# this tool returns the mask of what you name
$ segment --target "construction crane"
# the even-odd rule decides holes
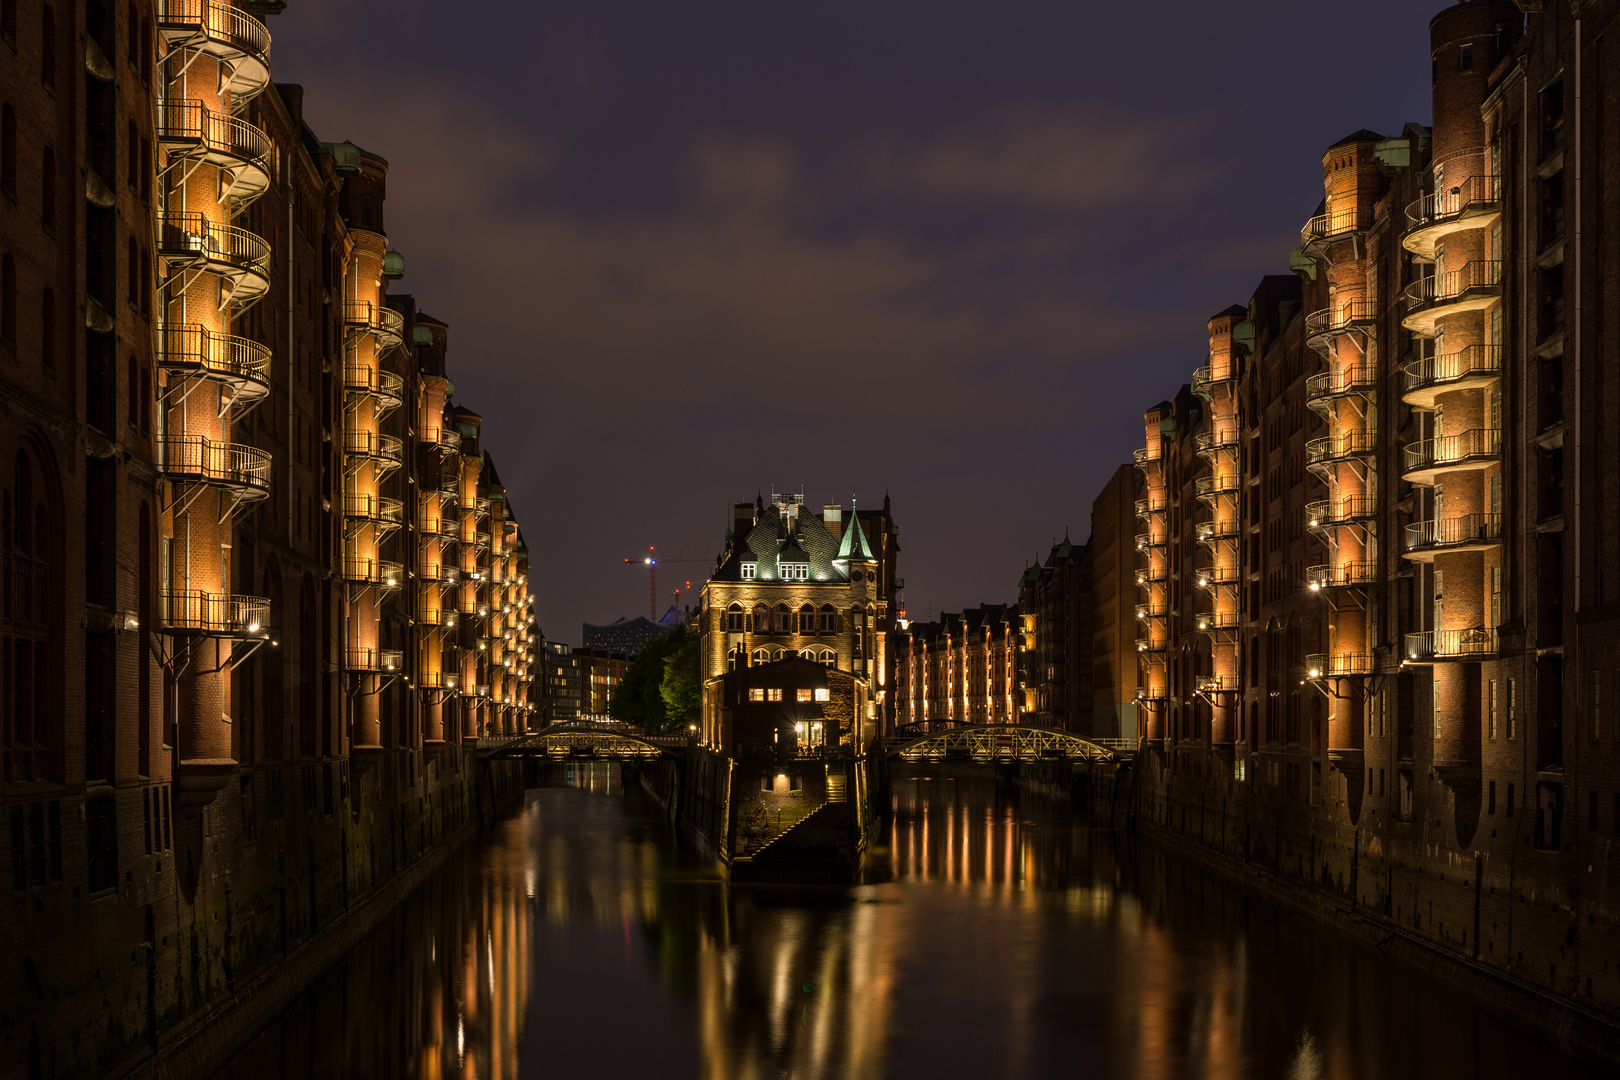
[[[623,560],[626,565],[646,564],[649,576],[649,617],[653,622],[658,622],[656,578],[657,566],[661,563],[673,564],[680,563],[712,563],[711,559],[699,557],[692,558],[684,557],[684,550],[675,558],[657,558],[655,547],[649,546],[648,555],[640,559],[628,558]]]

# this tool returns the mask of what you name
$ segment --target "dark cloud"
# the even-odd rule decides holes
[[[1337,47],[1334,70],[1367,70],[1363,85],[1316,78],[1312,58],[1346,37],[1344,6],[1263,0],[1246,5],[831,0],[815,5],[561,0],[450,6],[418,0],[297,0],[272,23],[277,77],[305,83],[307,117],[324,139],[349,138],[390,159],[389,237],[410,259],[406,287],[452,328],[452,367],[460,398],[480,411],[537,559],[541,619],[549,635],[577,642],[578,624],[642,610],[646,581],[618,561],[649,544],[712,555],[729,520],[727,505],[764,487],[804,489],[812,502],[894,499],[913,609],[1009,599],[1023,562],[1065,530],[1085,538],[1092,495],[1139,438],[1141,408],[1170,394],[1200,361],[1204,319],[1280,269],[1319,193],[1321,149],[1349,130],[1426,117],[1426,10],[1402,0],[1358,4],[1356,44]]]

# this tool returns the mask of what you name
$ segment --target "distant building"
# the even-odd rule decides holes
[[[1029,566],[1020,582],[1018,609],[1024,624],[1022,723],[1086,735],[1092,734],[1092,628],[1091,563],[1086,545],[1075,546],[1066,535],[1051,551],[1044,565]]]
[[[631,659],[624,654],[597,649],[587,648],[573,651],[572,656],[577,663],[580,695],[579,705],[581,718],[587,721],[598,722],[609,720],[609,702],[622,683]]]
[[[581,718],[582,688],[580,661],[570,646],[562,642],[546,641],[542,653],[545,665],[544,715],[547,723],[575,721]]]
[[[1021,620],[1017,607],[990,604],[956,613],[943,613],[933,622],[911,623],[894,633],[895,672],[894,677],[895,720],[897,726],[917,725],[921,731],[956,723],[1003,724],[1021,722],[1018,696],[1018,664]]]
[[[1092,505],[1092,534],[1087,546],[1091,559],[1092,625],[1092,736],[1137,739],[1137,691],[1138,685],[1136,551],[1135,526],[1137,513],[1147,509],[1147,499],[1137,500],[1142,483],[1133,463],[1121,464]]]
[[[657,623],[646,617],[631,619],[622,617],[609,624],[601,625],[583,623],[582,642],[585,649],[616,653],[632,659],[655,639],[684,624],[686,615],[672,606],[662,620]]]

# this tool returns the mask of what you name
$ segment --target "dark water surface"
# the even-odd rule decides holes
[[[225,1075],[240,1080],[275,1077],[572,1078],[835,1078],[902,1077],[1270,1078],[1320,1080],[1616,1076],[1615,1068],[1574,1061],[1537,1033],[1471,1006],[1419,974],[1274,910],[1149,845],[1119,843],[1064,806],[986,780],[939,778],[896,781],[894,827],[873,863],[874,884],[830,891],[727,886],[708,865],[680,851],[669,829],[650,808],[620,793],[616,766],[555,767],[554,786],[529,791],[523,810],[453,859],[254,1044]]]

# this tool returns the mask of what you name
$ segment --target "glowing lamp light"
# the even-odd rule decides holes
[[[1321,586],[1319,582],[1315,581],[1311,582],[1309,587],[1311,591],[1319,591]]]
[[[250,633],[258,632],[260,628],[260,624],[256,621],[252,621],[249,625],[247,629]]]
[[[1313,679],[1322,677],[1319,669],[1313,668],[1308,671],[1309,677]]]

